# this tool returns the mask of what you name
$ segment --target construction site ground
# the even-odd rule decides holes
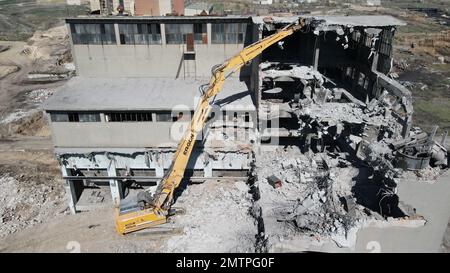
[[[37,55],[24,52],[28,44],[22,41],[0,41],[0,79],[0,188],[0,252],[226,252],[254,252],[260,248],[258,221],[251,212],[254,205],[247,181],[222,180],[218,181],[209,180],[201,184],[189,184],[175,204],[186,209],[186,214],[173,217],[171,222],[158,229],[144,231],[122,236],[115,233],[112,207],[74,215],[70,214],[58,164],[53,155],[51,133],[41,110],[41,102],[65,81],[27,82],[27,75],[39,69],[42,61],[52,63],[53,59],[45,54]],[[437,123],[444,129],[450,129],[450,91],[450,64],[448,36],[448,26],[439,25],[420,13],[400,13],[387,9],[380,9],[379,12],[398,15],[410,25],[400,29],[395,58],[399,80],[410,82],[415,100],[415,124],[426,129]],[[402,200],[414,206],[427,222],[424,227],[365,227],[359,231],[354,249],[341,248],[332,243],[309,248],[316,251],[399,252],[450,252],[450,226],[445,230],[450,217],[450,175],[448,171],[435,181],[427,182],[407,177],[402,179],[399,188],[399,195]],[[48,36],[37,35],[43,39],[39,43],[47,43],[46,51],[60,51],[62,47],[68,47],[66,43],[55,44],[52,35],[61,35],[61,30],[50,29]],[[440,41],[431,47],[426,39],[419,37],[435,38]],[[70,64],[70,56],[65,56],[64,61]],[[411,41],[416,41],[415,47],[411,48]],[[442,31],[447,33],[441,40]],[[356,12],[369,12],[364,9]]]

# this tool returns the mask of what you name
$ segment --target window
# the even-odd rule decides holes
[[[156,121],[159,122],[169,122],[173,121],[172,113],[170,112],[158,112],[160,113],[156,113]]]
[[[152,113],[150,112],[119,112],[115,113],[105,113],[105,117],[107,122],[148,122],[152,121]]]
[[[100,122],[100,116],[99,114],[91,113],[82,113],[78,114],[78,121],[81,122]]]
[[[74,113],[69,113],[68,116],[69,122],[78,122],[79,120],[78,114]]]
[[[246,112],[245,114],[244,121],[246,122],[250,122],[250,113]]]
[[[194,40],[196,44],[207,44],[208,39],[207,36],[207,29],[206,24],[194,24]]]
[[[53,122],[68,122],[69,120],[68,116],[67,114],[57,113],[51,113],[50,115],[52,123]]]
[[[73,42],[75,44],[115,44],[116,42],[115,36],[114,25],[112,24],[100,24],[88,23],[86,24],[71,24],[71,30]]]
[[[159,24],[118,24],[119,28],[120,44],[161,44],[161,33]]]
[[[169,44],[182,44],[186,43],[186,38],[187,34],[192,34],[194,30],[193,29],[193,24],[167,24],[165,25],[166,37],[166,43]]]
[[[237,44],[244,43],[245,32],[247,24],[243,23],[235,23],[225,24],[212,24],[212,44]]]
[[[51,121],[54,122],[100,122],[100,114],[96,113],[51,113]]]

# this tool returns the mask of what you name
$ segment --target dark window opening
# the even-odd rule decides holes
[[[212,24],[212,35],[211,39],[213,44],[237,44],[244,43],[244,40],[247,24],[243,23],[234,23],[226,24],[223,23],[219,24]]]
[[[166,36],[166,44],[186,44],[188,35],[193,35],[193,39],[195,44],[207,44],[207,29],[206,24],[197,23],[197,24],[165,24]]]
[[[246,122],[250,122],[250,113],[246,112],[245,115],[244,121]]]
[[[118,24],[119,28],[120,44],[140,44],[144,45],[153,44],[161,44],[160,24]]]
[[[114,24],[100,24],[89,23],[85,24],[72,24],[70,28],[74,45],[75,44],[116,44],[116,40],[114,28]]]
[[[152,113],[150,112],[119,112],[115,113],[106,113],[105,116],[107,122],[151,122],[152,120]]]
[[[100,114],[98,113],[52,113],[50,114],[51,118],[51,121],[54,122],[100,122]]]

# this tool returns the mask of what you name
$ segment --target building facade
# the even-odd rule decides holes
[[[140,188],[154,188],[169,167],[177,145],[189,121],[201,92],[198,87],[209,82],[212,66],[220,64],[257,39],[251,19],[247,17],[96,17],[92,16],[66,19],[72,42],[72,52],[78,74],[45,103],[45,110],[51,123],[53,141],[70,197],[70,209],[75,212],[113,203],[117,205],[121,199],[133,194]],[[250,65],[229,79],[215,101],[208,126],[197,140],[196,148],[187,172],[191,180],[201,180],[226,176],[244,177],[251,166],[251,144],[255,142],[256,110],[253,99],[256,85],[251,86],[250,75],[257,72],[257,66]]]

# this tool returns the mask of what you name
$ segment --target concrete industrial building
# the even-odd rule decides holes
[[[200,95],[199,86],[208,82],[212,66],[221,63],[255,40],[254,26],[250,18],[242,17],[88,17],[67,19],[72,41],[72,50],[78,76],[69,81],[61,90],[46,102],[45,109],[50,118],[55,150],[61,164],[63,177],[73,177],[66,180],[71,198],[70,205],[73,212],[88,209],[99,203],[103,204],[112,198],[116,204],[128,193],[128,188],[153,185],[169,166],[182,130],[180,120],[187,121],[194,108],[195,97]],[[256,109],[252,100],[256,87],[249,82],[252,71],[257,72],[257,66],[248,66],[228,81],[223,91],[216,99],[216,109],[207,133],[212,136],[217,128],[217,138],[209,138],[205,144],[200,139],[193,159],[189,166],[194,179],[227,176],[245,176],[251,160],[250,146],[256,123]],[[131,181],[124,178],[132,175],[142,177]],[[231,131],[225,139],[222,134],[228,127]],[[74,179],[73,176],[84,176],[84,179]],[[118,177],[105,180],[105,177]]]
[[[181,132],[194,108],[195,98],[200,95],[199,86],[208,82],[212,67],[236,54],[247,45],[271,34],[279,27],[288,23],[293,18],[270,18],[239,16],[227,16],[137,17],[79,17],[65,20],[71,35],[73,53],[77,75],[46,102],[44,108],[50,120],[55,151],[67,184],[72,212],[89,209],[99,204],[118,203],[120,199],[142,187],[154,187],[169,166]],[[253,146],[263,143],[282,145],[300,140],[312,146],[317,135],[309,133],[299,137],[299,118],[289,114],[297,110],[287,101],[299,101],[295,90],[300,85],[306,89],[323,77],[329,84],[333,84],[333,95],[340,88],[340,101],[359,102],[380,98],[386,90],[399,104],[398,113],[393,113],[401,129],[396,133],[406,137],[410,130],[412,110],[409,91],[386,76],[392,62],[392,40],[396,27],[403,23],[389,16],[359,17],[317,17],[310,33],[297,33],[278,46],[273,46],[227,81],[222,92],[216,99],[214,113],[202,137],[197,142],[195,152],[187,174],[193,181],[226,176],[245,177],[251,167]],[[314,96],[322,96],[326,101],[328,88],[321,84]],[[275,94],[267,91],[277,87],[284,91]],[[276,115],[280,123],[272,122]],[[352,28],[352,33],[342,26]],[[278,112],[270,111],[277,106]]]

